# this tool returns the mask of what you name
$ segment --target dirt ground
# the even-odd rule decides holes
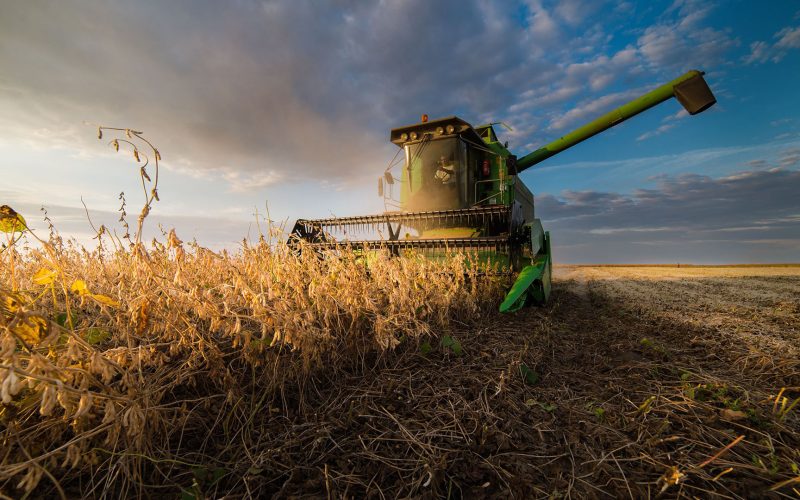
[[[297,386],[287,386],[263,403],[267,410],[251,415],[251,422],[220,449],[212,441],[178,443],[178,455],[225,464],[225,477],[220,481],[195,477],[194,490],[208,496],[236,495],[287,498],[397,498],[401,497],[490,498],[797,498],[800,494],[800,405],[790,407],[800,396],[800,267],[681,268],[659,267],[557,267],[552,300],[546,308],[527,308],[513,315],[491,315],[481,326],[456,325],[448,334],[457,342],[407,342],[393,352],[365,359],[332,377],[323,370]],[[209,437],[219,431],[220,422],[208,428]],[[175,477],[175,472],[161,467],[158,472]]]

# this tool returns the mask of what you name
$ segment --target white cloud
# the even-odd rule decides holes
[[[775,37],[780,39],[776,42],[775,47],[788,49],[791,48],[800,48],[800,25],[799,27],[791,28],[787,27],[775,34]]]
[[[531,14],[529,21],[529,30],[532,36],[534,42],[540,43],[544,43],[548,45],[554,43],[560,34],[559,26],[555,21],[546,8],[544,8],[540,0],[533,0],[528,3]]]
[[[602,2],[596,1],[572,0],[561,0],[557,2],[555,9],[555,14],[561,19],[571,26],[576,26],[582,23],[585,19],[593,14],[602,6]]]
[[[670,121],[679,120],[677,119],[682,119],[689,116],[688,112],[683,108],[682,107],[679,111],[672,115],[667,116],[663,121],[665,122]]]
[[[596,91],[602,90],[608,86],[614,79],[614,75],[609,73],[605,74],[601,74],[590,76],[589,82],[591,90]]]
[[[672,129],[676,126],[676,121],[689,116],[688,112],[682,108],[676,113],[666,116],[662,121],[662,125],[654,130],[646,132],[637,137],[636,141],[642,141],[662,134]]]
[[[751,43],[750,48],[750,53],[742,58],[743,63],[748,64],[762,64],[770,61],[776,63],[780,62],[786,55],[788,50],[800,48],[800,26],[796,27],[787,27],[780,30],[774,34],[773,38],[778,40],[772,45],[764,41],[756,41]]]
[[[609,56],[601,53],[588,60],[577,62],[569,62],[561,64],[555,68],[555,75],[546,83],[540,84],[521,94],[519,101],[508,108],[508,113],[517,113],[527,110],[545,110],[567,101],[580,94],[591,95],[607,88],[621,75],[634,75],[640,73],[640,57],[636,48],[628,46]],[[585,103],[563,113],[552,114],[548,128],[554,130],[560,129],[577,119],[586,117],[604,107],[609,101],[615,99],[615,95],[592,98],[591,102]],[[633,95],[627,91],[624,95]],[[551,81],[558,82],[552,85]]]
[[[589,234],[607,235],[621,233],[654,233],[681,230],[681,227],[636,227],[614,228],[607,227],[605,228],[594,228],[589,230]]]
[[[791,123],[795,120],[792,118],[786,117],[784,118],[778,119],[770,121],[770,126],[775,127]]]
[[[660,135],[670,130],[675,127],[675,123],[668,123],[660,126],[656,129],[651,131],[646,132],[637,137],[636,141],[642,141],[647,139],[653,137]]]
[[[678,19],[663,21],[647,28],[638,41],[639,50],[654,68],[678,68],[682,70],[693,67],[699,68],[716,66],[721,62],[728,49],[737,45],[738,41],[732,38],[728,32],[701,25],[702,21],[707,18],[714,6],[706,2],[694,1],[675,2],[667,12],[678,10]]]
[[[751,42],[750,49],[750,54],[744,57],[742,61],[746,64],[763,63],[770,59],[770,48],[769,43],[762,41]]]
[[[285,180],[285,176],[280,173],[274,171],[256,172],[243,172],[229,168],[223,170],[222,177],[228,184],[231,192],[244,192],[259,189],[277,184]]]
[[[578,94],[583,89],[579,86],[566,86],[562,85],[546,89],[541,89],[543,95],[533,96],[534,91],[528,91],[522,96],[524,100],[513,105],[508,108],[509,113],[517,113],[524,110],[530,109],[541,108],[564,102]]]
[[[547,165],[543,164],[536,167],[538,173],[569,170],[582,171],[602,171],[609,172],[616,170],[628,177],[635,172],[645,175],[648,171],[659,174],[647,179],[651,181],[660,180],[662,172],[681,172],[689,166],[706,171],[714,170],[714,165],[739,164],[749,158],[757,158],[758,166],[777,165],[787,156],[791,156],[800,152],[800,141],[796,140],[787,143],[777,142],[770,142],[751,145],[719,147],[686,151],[675,154],[637,157],[604,161],[584,161],[562,164]]]
[[[641,88],[628,91],[610,94],[596,99],[588,100],[568,111],[561,116],[551,121],[549,128],[555,130],[560,130],[571,125],[580,123],[596,117],[610,110],[617,105],[621,104],[633,98],[641,93]]]

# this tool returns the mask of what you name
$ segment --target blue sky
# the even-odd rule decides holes
[[[388,140],[388,129],[417,121],[422,112],[434,117],[456,114],[475,124],[502,120],[514,128],[503,132],[512,150],[521,155],[691,68],[704,70],[719,103],[701,116],[687,117],[672,100],[527,171],[521,176],[537,197],[537,212],[553,235],[556,262],[780,262],[800,260],[800,91],[800,4],[794,1],[755,2],[487,1],[238,1],[232,2],[72,2],[68,10],[59,2],[3,2],[0,30],[0,199],[25,214],[32,227],[43,229],[38,207],[45,206],[62,234],[86,241],[92,234],[81,205],[82,197],[96,223],[116,227],[119,192],[125,191],[131,213],[142,200],[135,163],[97,139],[93,123],[141,130],[158,146],[164,159],[159,191],[162,199],[148,220],[148,235],[158,235],[157,223],[212,248],[234,248],[246,235],[255,236],[253,213],[269,208],[272,219],[291,223],[294,218],[373,213],[383,209],[373,184],[395,152]]]

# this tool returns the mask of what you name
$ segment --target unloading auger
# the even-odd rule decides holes
[[[360,251],[386,249],[398,256],[410,251],[434,258],[447,258],[454,251],[474,252],[478,261],[519,274],[500,307],[501,312],[515,311],[529,303],[543,304],[548,300],[551,288],[551,256],[550,235],[535,216],[533,196],[518,175],[525,170],[674,96],[691,116],[707,109],[717,102],[699,70],[692,70],[530,153],[517,159],[498,138],[493,123],[476,127],[455,116],[433,120],[424,115],[419,123],[391,130],[390,140],[399,147],[404,158],[399,177],[394,177],[391,165],[378,180],[378,192],[384,199],[388,211],[378,215],[320,219],[298,219],[291,233],[290,243],[296,239],[305,240],[318,250],[348,248]],[[373,237],[358,239],[350,238],[353,233],[365,233]],[[399,184],[399,200],[394,196]]]

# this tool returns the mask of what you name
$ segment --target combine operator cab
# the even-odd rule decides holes
[[[500,199],[484,196],[492,187],[492,174],[498,175],[497,165],[492,169],[492,160],[497,154],[487,148],[482,139],[471,125],[455,116],[391,130],[391,141],[402,148],[405,160],[399,176],[401,183],[400,200],[396,200],[405,211],[421,211],[463,209],[482,204],[501,203]]]

